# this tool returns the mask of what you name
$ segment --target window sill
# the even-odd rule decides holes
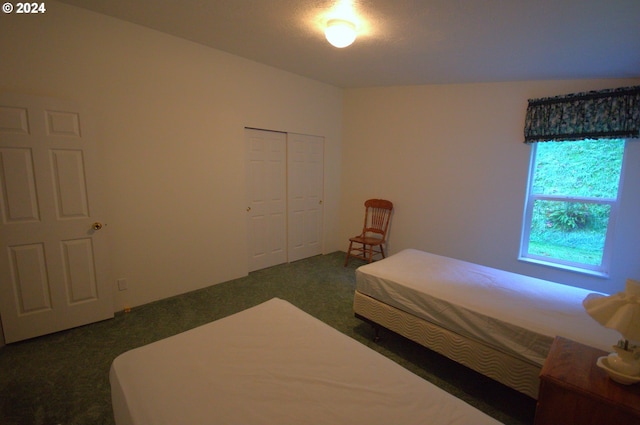
[[[518,259],[520,261],[549,267],[582,274],[608,279],[609,277],[608,273],[599,271],[591,270],[573,266],[551,262],[533,258],[520,256]]]

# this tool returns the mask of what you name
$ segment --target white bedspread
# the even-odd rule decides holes
[[[114,414],[117,425],[134,425],[277,424],[435,424],[498,424],[495,420],[408,371],[397,364],[282,300],[273,299],[265,303],[228,317],[123,354],[114,360],[110,374]]]
[[[539,365],[543,364],[554,336],[561,336],[611,352],[611,347],[621,337],[618,333],[600,325],[587,314],[582,305],[582,301],[591,291],[538,279],[412,249],[407,249],[380,261],[359,267],[356,271],[356,288],[359,292],[467,337],[486,342],[496,348],[524,358]]]

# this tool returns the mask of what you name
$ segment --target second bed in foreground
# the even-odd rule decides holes
[[[275,298],[260,305],[200,327],[125,353],[114,360],[110,374],[114,414],[117,425],[281,424],[409,424],[454,425],[458,424],[495,425],[497,421],[353,339],[341,333],[285,301]]]

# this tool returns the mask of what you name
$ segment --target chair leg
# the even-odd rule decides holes
[[[350,256],[352,248],[353,241],[350,241],[349,248],[348,248],[345,260],[344,266],[345,268],[348,264],[348,263]]]

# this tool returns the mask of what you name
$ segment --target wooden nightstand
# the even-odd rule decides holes
[[[605,371],[596,366],[597,357],[609,354],[600,350],[560,337],[556,336],[540,375],[540,388],[535,418],[535,425],[566,425],[577,424],[584,425],[623,424],[636,425],[640,424],[640,383],[627,386],[616,383],[609,378]]]

